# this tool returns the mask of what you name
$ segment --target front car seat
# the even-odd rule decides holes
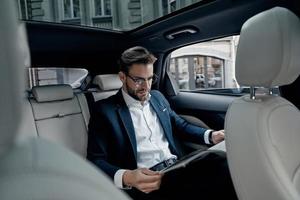
[[[1,41],[0,50],[0,65],[1,69],[0,78],[0,87],[2,94],[0,100],[0,200],[20,200],[26,199],[30,200],[51,199],[61,200],[64,199],[77,200],[87,199],[91,200],[106,199],[128,199],[128,197],[115,187],[106,176],[82,158],[67,149],[38,138],[33,138],[16,142],[16,133],[22,132],[22,126],[20,125],[28,113],[24,113],[22,107],[27,99],[25,89],[25,70],[24,66],[25,56],[30,53],[24,51],[28,50],[25,37],[18,24],[14,4],[15,1],[7,0],[0,0],[0,37]]]
[[[240,200],[300,200],[300,154],[300,112],[294,105],[285,99],[279,96],[274,96],[267,94],[256,95],[253,87],[262,87],[269,88],[289,84],[296,80],[300,73],[300,22],[298,17],[290,11],[284,8],[276,7],[259,14],[246,21],[241,30],[240,39],[237,51],[236,66],[236,77],[239,84],[245,86],[250,86],[251,94],[242,97],[234,101],[230,107],[227,113],[225,125],[226,137],[226,146],[230,170],[236,191]]]

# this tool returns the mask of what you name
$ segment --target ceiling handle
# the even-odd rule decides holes
[[[183,29],[176,31],[166,34],[166,38],[170,40],[172,40],[176,38],[178,36],[184,34],[194,34],[198,32],[196,29],[190,28],[187,28]]]

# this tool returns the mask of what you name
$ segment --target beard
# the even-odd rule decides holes
[[[130,88],[126,82],[126,88],[127,92],[130,96],[136,100],[140,101],[144,102],[143,101],[147,100],[147,99],[149,95],[149,90],[145,89],[136,89],[138,88],[134,89]],[[145,93],[145,95],[137,95],[141,93]]]

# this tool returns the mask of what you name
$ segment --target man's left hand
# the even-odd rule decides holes
[[[224,140],[225,136],[224,130],[221,130],[217,131],[213,131],[212,134],[212,138],[213,144],[217,144],[222,141]]]

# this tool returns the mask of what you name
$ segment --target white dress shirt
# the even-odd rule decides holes
[[[165,136],[164,131],[158,118],[156,113],[151,106],[149,101],[151,97],[150,93],[147,100],[143,104],[139,101],[133,98],[129,95],[122,89],[123,97],[128,108],[132,119],[134,128],[137,145],[137,164],[138,168],[150,168],[158,163],[171,158],[178,158],[171,153],[169,148],[169,144]],[[117,187],[125,189],[123,186],[122,178],[125,171],[124,169],[120,169],[115,173],[114,178],[114,182]],[[209,144],[208,135],[211,130],[205,131],[204,137],[205,143]]]

